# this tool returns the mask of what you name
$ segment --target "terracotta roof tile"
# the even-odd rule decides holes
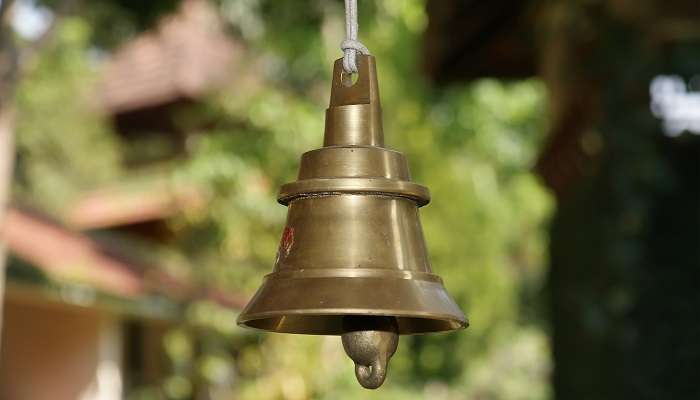
[[[106,292],[122,296],[131,297],[143,294],[144,290],[143,274],[132,265],[109,255],[95,242],[88,237],[68,230],[28,212],[10,208],[7,212],[1,233],[11,253],[38,267],[50,276],[88,283]]]
[[[103,189],[86,194],[75,201],[67,213],[67,222],[70,226],[80,229],[93,229],[120,226],[165,219],[186,210],[194,210],[202,208],[205,204],[206,199],[203,193],[195,188],[190,187],[171,189],[165,185],[154,184],[144,188],[138,189],[118,187]]]
[[[83,234],[68,229],[42,215],[11,207],[7,211],[3,224],[0,228],[0,237],[13,255],[33,265],[53,279],[83,283],[110,294],[126,298],[133,298],[145,296],[152,292],[182,300],[201,299],[208,299],[227,307],[242,308],[246,302],[246,297],[240,294],[222,290],[216,287],[198,288],[187,280],[171,275],[159,268],[151,268]]]
[[[227,78],[234,61],[241,52],[241,46],[226,35],[216,14],[206,1],[191,0],[183,2],[181,10],[177,14],[164,18],[155,30],[144,34],[130,42],[117,51],[107,66],[100,90],[101,103],[110,113],[118,113],[166,103],[181,98],[196,98]]]

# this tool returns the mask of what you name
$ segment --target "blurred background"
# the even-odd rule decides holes
[[[407,154],[415,180],[431,188],[433,201],[420,211],[433,268],[472,322],[467,331],[402,338],[384,387],[372,393],[359,387],[338,338],[260,333],[236,327],[235,318],[273,264],[287,209],[276,202],[278,186],[295,179],[301,152],[320,147],[333,61],[342,55],[338,45],[344,37],[344,6],[340,0],[90,0],[1,0],[0,5],[0,202],[2,206],[0,260],[4,266],[0,371],[1,400],[232,399],[508,399],[697,399],[700,343],[700,8],[695,0],[614,0],[526,1],[392,0],[359,2],[360,38],[377,59],[387,144]]]

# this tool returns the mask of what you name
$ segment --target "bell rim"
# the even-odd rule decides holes
[[[308,318],[327,317],[362,316],[374,317],[383,316],[394,317],[401,321],[402,319],[423,320],[435,323],[444,323],[449,324],[448,328],[411,331],[399,331],[400,336],[438,333],[444,333],[466,329],[471,325],[465,315],[460,317],[453,315],[425,312],[409,312],[386,309],[367,310],[354,308],[334,309],[320,309],[288,310],[283,310],[263,312],[248,314],[243,313],[239,315],[236,322],[239,327],[260,331],[278,333],[285,333],[309,335],[317,335],[338,336],[344,332],[329,333],[325,332],[298,332],[289,330],[267,329],[251,325],[250,322],[267,320],[291,316]]]
[[[324,268],[314,267],[316,268],[294,269],[282,269],[274,271],[264,276],[263,281],[282,279],[303,279],[326,278],[384,278],[395,279],[420,280],[432,282],[444,285],[442,278],[438,275],[431,272],[415,270],[398,270],[386,268],[359,268],[355,267],[345,268]]]
[[[454,330],[468,326],[468,321],[464,313],[449,295],[439,277],[424,272],[422,276],[440,280],[390,278],[386,275],[366,277],[330,276],[273,279],[266,279],[236,320],[240,326],[285,333],[335,335],[343,333],[343,316],[349,315],[370,316],[392,316],[397,318],[401,335]]]

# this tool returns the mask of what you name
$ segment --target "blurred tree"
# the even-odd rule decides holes
[[[16,104],[21,116],[17,121],[17,170],[15,184],[16,196],[24,202],[58,213],[79,193],[120,177],[120,162],[119,147],[115,137],[95,109],[94,90],[97,74],[96,66],[86,57],[90,27],[84,20],[73,17],[65,17],[56,28],[52,39],[26,74],[19,87]],[[64,101],[68,95],[72,101]]]
[[[3,221],[5,212],[11,199],[11,180],[14,174],[16,130],[16,97],[22,79],[26,71],[43,49],[45,44],[52,35],[52,25],[47,27],[41,35],[20,41],[13,27],[15,0],[2,0],[0,4],[0,225]],[[6,258],[4,243],[0,242],[0,297],[4,297],[5,262]],[[67,10],[62,6],[56,8],[56,14],[60,15]]]
[[[559,104],[552,119],[563,123],[555,129],[581,139],[572,145],[584,156],[570,169],[554,162],[545,166],[549,174],[565,174],[565,168],[580,176],[559,183],[558,207],[550,231],[551,238],[549,288],[555,366],[554,389],[557,399],[688,399],[700,397],[700,388],[696,381],[700,347],[696,344],[700,326],[697,316],[700,257],[700,194],[697,176],[700,153],[700,136],[686,131],[669,134],[651,112],[650,83],[660,75],[674,74],[690,81],[700,70],[697,54],[700,49],[698,4],[694,1],[648,2],[637,4],[549,3],[542,25],[544,32],[542,43],[545,77],[553,101]],[[683,109],[682,100],[672,104],[675,111]],[[553,152],[555,157],[566,158],[563,152]],[[682,93],[690,89],[681,83]]]
[[[10,27],[9,18],[10,1],[5,0],[0,3],[0,226],[3,222],[6,208],[9,201],[9,193],[11,182],[14,153],[14,109],[11,104],[15,90],[17,70],[17,59],[16,50]],[[4,284],[6,251],[4,243],[0,240],[0,297],[4,299]]]

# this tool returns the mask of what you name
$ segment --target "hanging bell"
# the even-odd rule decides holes
[[[374,57],[367,55],[357,55],[358,72],[356,83],[343,70],[342,59],[335,61],[330,102],[326,115],[324,147],[303,154],[297,182],[282,185],[278,201],[288,207],[288,216],[272,273],[266,276],[262,285],[238,318],[239,325],[274,332],[302,334],[341,335],[343,346],[355,363],[357,380],[366,388],[377,388],[383,383],[389,359],[396,349],[399,334],[415,334],[453,330],[467,327],[466,317],[447,293],[440,278],[431,271],[417,208],[428,204],[430,197],[428,189],[411,181],[407,161],[402,153],[384,148],[381,111]]]

